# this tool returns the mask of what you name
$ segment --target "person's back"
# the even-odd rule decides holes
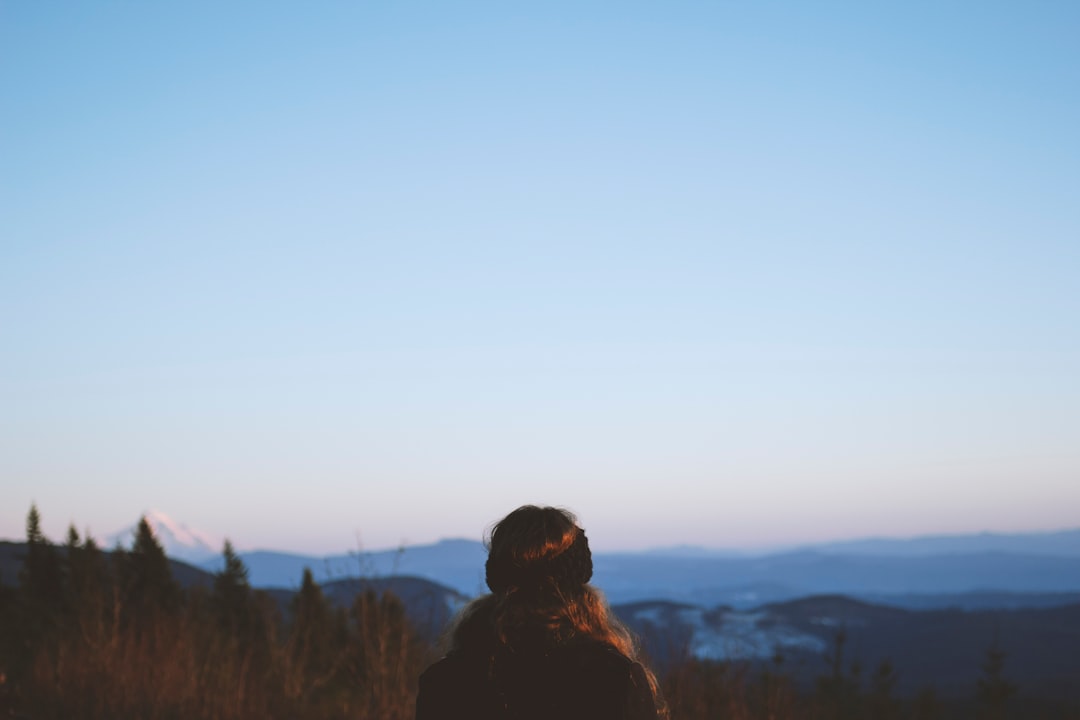
[[[493,592],[471,603],[454,627],[450,652],[421,675],[416,720],[654,720],[659,716],[654,678],[634,657],[629,633],[609,615],[601,597],[587,582],[593,570],[584,531],[577,527],[572,515],[562,510],[526,506],[510,514],[493,531],[486,577]]]
[[[547,653],[528,653],[503,660],[496,674],[491,673],[487,658],[454,651],[432,666],[421,676],[416,720],[456,720],[466,718],[481,720],[651,720],[657,717],[653,694],[643,667],[610,646],[592,640],[557,648]]]

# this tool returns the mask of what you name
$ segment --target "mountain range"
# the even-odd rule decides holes
[[[844,637],[845,667],[860,668],[865,680],[886,661],[896,670],[896,695],[909,698],[930,687],[943,697],[968,698],[976,687],[988,649],[997,648],[1006,655],[1006,674],[1026,698],[1080,704],[1080,655],[1074,651],[1080,641],[1080,592],[1041,595],[990,593],[973,593],[963,596],[933,596],[935,603],[943,598],[980,599],[969,610],[954,602],[950,607],[911,610],[879,603],[870,603],[839,595],[817,595],[784,601],[737,607],[656,599],[612,604],[612,611],[634,630],[657,670],[674,667],[687,658],[737,661],[737,667],[780,670],[808,692],[828,669],[840,637]],[[402,600],[409,618],[426,639],[433,642],[469,596],[427,579],[402,574],[376,577],[342,577],[321,583],[324,594],[333,602],[347,608],[359,592],[390,590]],[[0,585],[16,585],[27,545],[0,541]],[[171,574],[183,587],[212,587],[213,576],[209,571],[172,559]],[[298,587],[264,588],[286,613]],[[457,542],[438,549],[452,555]]]
[[[860,600],[908,608],[1041,607],[1069,602],[1080,594],[1080,529],[1042,533],[988,533],[896,539],[876,538],[808,546],[786,551],[752,555],[689,547],[645,551],[594,554],[594,582],[613,603],[663,601],[740,609],[820,594],[843,594]],[[240,553],[254,587],[298,588],[304,568],[310,568],[318,581],[409,576],[427,579],[468,597],[485,591],[483,572],[486,550],[478,540],[454,539],[390,550],[318,556],[262,550]],[[214,573],[223,561],[205,535],[189,529],[160,512],[145,516],[169,555]],[[112,538],[131,537],[129,530]]]
[[[674,548],[638,553],[596,553],[594,583],[605,591],[614,611],[641,639],[653,663],[662,668],[688,657],[710,660],[735,660],[765,669],[782,657],[783,671],[808,691],[825,671],[840,636],[846,638],[846,661],[869,676],[885,660],[897,669],[896,693],[909,698],[931,686],[944,697],[969,697],[990,647],[1006,653],[1008,677],[1029,697],[1080,702],[1080,655],[1074,651],[1080,636],[1080,530],[1034,535],[979,535],[897,541],[864,540],[751,556],[693,548]],[[391,590],[403,600],[409,617],[425,637],[434,641],[453,614],[483,588],[484,547],[480,542],[460,539],[385,551],[319,557],[267,551],[241,553],[253,586],[266,590],[286,612],[308,566],[331,601],[347,607],[358,592]],[[146,518],[172,558],[172,574],[181,585],[210,587],[221,562],[206,537],[155,512]],[[0,542],[0,584],[15,585],[25,552],[24,544]],[[179,549],[202,561],[190,564],[176,558]],[[124,544],[125,534],[117,534],[112,544]]]

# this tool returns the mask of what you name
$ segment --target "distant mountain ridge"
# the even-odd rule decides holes
[[[934,535],[903,539],[881,538],[867,538],[810,545],[802,549],[832,554],[895,556],[915,556],[995,552],[1017,554],[1074,557],[1080,558],[1080,528],[1055,531],[1032,533],[999,533],[987,532],[959,535]]]
[[[1065,531],[1052,538],[1040,537],[1037,545],[1051,549],[1045,555],[1020,551],[1033,546],[1027,536],[983,536],[990,544],[967,543],[968,552],[959,552],[957,538],[945,538],[947,552],[927,553],[933,539],[921,544],[919,553],[896,549],[873,556],[859,546],[849,554],[835,547],[757,556],[738,556],[702,553],[690,548],[684,553],[596,553],[594,581],[613,603],[660,601],[743,608],[825,593],[839,593],[875,602],[911,608],[969,607],[1037,607],[1070,602],[1080,593],[1080,552],[1068,554],[1069,545],[1080,531]],[[429,545],[408,546],[402,549],[319,557],[261,551],[241,554],[254,586],[297,588],[305,566],[322,582],[352,577],[374,578],[407,575],[426,578],[470,597],[485,591],[483,569],[486,553],[480,541],[446,540]],[[221,560],[216,558],[201,565],[210,572],[219,568]]]
[[[705,605],[749,607],[769,602],[780,602],[811,594],[836,593],[883,602],[912,596],[953,595],[982,592],[1005,593],[1066,593],[1080,591],[1080,562],[1078,558],[1000,553],[955,554],[908,557],[827,554],[815,552],[800,552],[754,558],[686,558],[624,555],[595,557],[595,581],[614,602],[661,599]]]
[[[873,602],[914,609],[953,607],[977,608],[1042,607],[1070,601],[1080,590],[1080,528],[1053,532],[944,535],[901,539],[873,538],[817,544],[783,552],[743,553],[688,546],[633,552],[596,553],[594,582],[614,604],[656,601],[745,608],[818,594],[838,593]],[[475,540],[451,539],[425,545],[406,546],[398,549],[316,556],[263,550],[239,553],[255,587],[297,589],[305,568],[311,569],[318,582],[412,576],[443,585],[468,598],[486,591],[483,570],[486,553],[483,544]],[[194,531],[157,511],[145,516],[168,554],[212,573],[221,568],[221,553],[206,534]],[[134,527],[109,537],[112,544],[129,545]]]
[[[483,592],[486,551],[481,542],[461,539],[450,539],[427,545],[408,546],[401,549],[350,553],[321,557],[269,551],[244,552],[239,555],[247,567],[252,584],[259,587],[295,588],[299,586],[305,568],[310,569],[319,583],[361,577],[373,578],[407,575],[422,577],[454,589],[467,597]],[[200,563],[200,567],[211,572],[219,571],[222,563],[221,556]]]
[[[826,554],[902,556],[910,556],[993,552],[1080,557],[1080,528],[1050,531],[1006,533],[996,532],[983,532],[963,534],[937,534],[904,538],[870,537],[758,549],[734,549],[716,548],[694,545],[679,545],[654,548],[626,554],[643,554],[667,557],[762,557],[801,552],[814,552]]]

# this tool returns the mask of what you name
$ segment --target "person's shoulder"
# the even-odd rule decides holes
[[[487,679],[484,665],[461,653],[453,652],[430,665],[419,677],[416,717],[420,720],[439,720],[462,717],[481,718],[494,717],[491,702],[491,689]]]
[[[476,674],[477,670],[477,663],[471,661],[465,654],[458,652],[451,652],[427,667],[420,675],[420,684],[439,684],[447,682],[451,683],[460,681],[464,677]]]

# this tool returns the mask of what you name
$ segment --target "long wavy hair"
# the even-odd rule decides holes
[[[597,641],[613,647],[629,659],[640,662],[638,645],[634,636],[611,612],[601,592],[587,582],[592,576],[591,552],[584,532],[572,512],[560,508],[525,505],[513,511],[493,527],[486,543],[489,553],[486,568],[486,580],[492,592],[475,599],[459,615],[445,639],[446,649],[470,655],[484,661],[492,668],[505,653],[533,649],[543,650],[585,640]],[[666,716],[654,674],[642,663],[661,716]]]

